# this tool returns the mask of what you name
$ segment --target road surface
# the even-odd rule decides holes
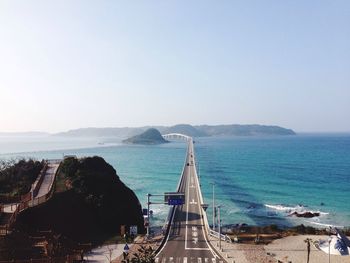
[[[185,192],[185,204],[176,207],[169,235],[165,244],[155,258],[156,263],[222,263],[226,261],[216,253],[209,243],[206,236],[203,216],[203,212],[199,195],[200,190],[195,165],[193,140],[190,138],[187,154],[186,163],[190,165],[185,165],[182,181],[180,185],[180,192]]]

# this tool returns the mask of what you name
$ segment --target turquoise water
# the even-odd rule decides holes
[[[259,225],[275,223],[279,225],[294,225],[302,223],[317,226],[327,224],[350,227],[350,135],[300,135],[284,137],[262,137],[196,138],[195,147],[204,200],[209,204],[208,217],[211,224],[212,183],[215,182],[216,203],[222,205],[222,218],[223,224],[245,223]],[[135,191],[141,203],[145,206],[147,193],[158,194],[168,191],[174,191],[177,185],[184,161],[186,147],[185,143],[178,142],[157,146],[138,146],[117,144],[112,146],[97,147],[97,140],[76,141],[60,139],[59,143],[55,139],[40,143],[40,150],[18,153],[8,153],[9,142],[0,139],[0,158],[9,158],[19,156],[42,158],[62,158],[62,154],[74,154],[78,156],[98,155],[104,157],[106,161],[113,165],[123,182]],[[155,212],[153,222],[159,225],[163,222],[169,208],[164,205],[152,205],[151,209]],[[292,211],[316,211],[321,213],[319,218],[305,219],[288,216]],[[22,151],[23,147],[14,141],[10,150],[18,152]],[[25,145],[26,149],[35,149],[37,141],[31,143],[29,138]],[[162,201],[162,197],[152,197],[151,201],[156,202]],[[60,150],[43,151],[43,149],[57,149],[57,145],[61,145]],[[78,148],[69,150],[69,145]]]

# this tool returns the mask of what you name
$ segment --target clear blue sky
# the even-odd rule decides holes
[[[179,123],[206,124],[258,123],[279,125],[299,131],[350,131],[350,1],[303,1],[248,1],[131,1],[27,1],[1,0],[0,5],[0,131],[23,131],[36,130],[53,132],[82,127],[114,127],[152,125],[170,125]]]

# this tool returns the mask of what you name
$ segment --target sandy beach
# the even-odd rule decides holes
[[[307,258],[307,250],[306,243],[303,241],[307,238],[310,238],[314,241],[328,238],[328,236],[314,235],[299,235],[295,236],[290,236],[275,240],[267,245],[236,244],[237,243],[230,244],[226,243],[222,243],[222,248],[221,254],[226,258],[227,262],[234,263],[273,263],[277,262],[290,263],[288,262],[297,263],[305,263]],[[328,262],[328,254],[325,253],[319,250],[313,245],[311,245],[310,263]],[[350,263],[350,256],[341,256],[331,255],[331,263]],[[217,247],[217,241],[212,240],[212,244]]]
[[[327,240],[329,236],[309,235],[300,235],[296,236],[291,236],[276,240],[264,247],[264,248],[267,253],[274,254],[274,259],[275,258],[283,262],[290,262],[297,263],[306,262],[307,256],[306,243],[303,241],[307,238],[310,238],[314,241],[321,240],[319,239]],[[310,263],[328,262],[328,255],[322,251],[318,250],[314,245],[311,245]],[[331,255],[330,262],[335,263],[341,263],[350,262],[350,256],[345,256]]]
[[[222,251],[219,253],[225,258],[228,263],[279,263],[305,263],[307,258],[307,248],[304,239],[309,238],[315,241],[329,238],[325,235],[298,235],[294,236],[290,236],[275,240],[266,246],[262,244],[258,245],[235,243],[228,243],[222,242]],[[313,245],[311,245],[310,259],[309,263],[317,263],[328,262],[328,254],[325,253],[319,250]],[[131,247],[130,252],[136,252],[140,245],[148,246],[149,244],[156,249],[159,239],[155,242],[148,243],[141,239]],[[350,263],[350,256],[341,256],[331,255],[330,262],[335,263]],[[219,251],[217,240],[211,237],[210,240],[211,244]],[[122,258],[121,256],[116,259],[112,262],[121,262]]]

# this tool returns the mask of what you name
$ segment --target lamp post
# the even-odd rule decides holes
[[[212,201],[213,213],[212,218],[213,222],[213,226],[212,228],[215,232],[215,184],[214,182],[210,184],[212,184]]]
[[[148,219],[147,226],[147,237],[149,237],[150,231],[150,198],[151,194],[148,193],[147,196],[147,221]]]
[[[219,248],[221,251],[221,226],[220,211],[220,207],[222,206],[219,206],[221,205],[217,206],[218,212],[218,220],[219,236]]]
[[[328,251],[329,253],[328,262],[330,263],[330,244],[332,240],[331,236],[330,235],[328,239],[329,247]]]

